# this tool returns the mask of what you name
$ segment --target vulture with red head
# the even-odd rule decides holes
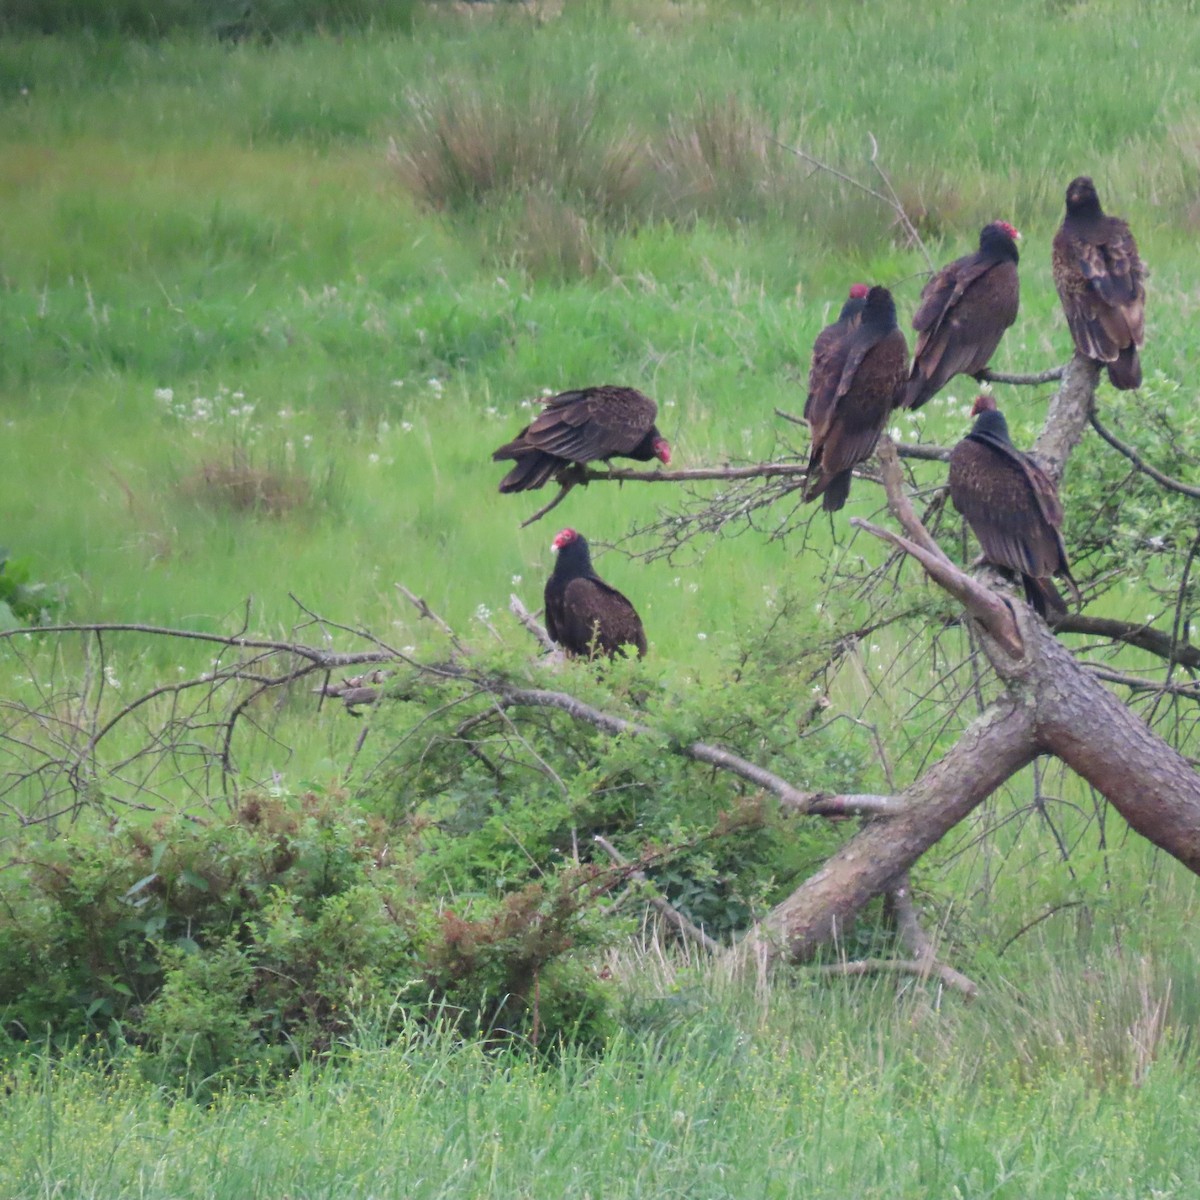
[[[540,488],[559,471],[573,463],[583,464],[595,461],[606,461],[617,456],[646,461],[657,458],[665,465],[670,461],[670,445],[656,427],[657,403],[634,388],[605,385],[563,392],[546,400],[544,410],[511,441],[494,451],[493,461],[515,460],[515,464],[498,486],[501,494]]]
[[[831,513],[842,508],[847,499],[854,466],[871,455],[888,416],[902,392],[908,369],[907,342],[897,325],[894,300],[886,287],[874,286],[868,292],[857,320],[821,368],[822,386],[810,392],[805,412],[811,431],[811,446],[804,495],[806,501],[823,495],[823,508]]]
[[[1014,323],[1019,305],[1017,230],[1012,225],[999,220],[982,228],[977,252],[952,261],[933,276],[922,290],[921,301],[912,323],[918,337],[902,405],[914,410],[919,408],[957,374],[977,376],[985,370],[1006,329]]]
[[[1138,351],[1144,342],[1145,273],[1135,241],[1125,220],[1104,214],[1094,184],[1089,177],[1077,177],[1067,187],[1065,217],[1052,243],[1053,275],[1077,352],[1106,366],[1112,385],[1121,390],[1137,389],[1142,377]]]
[[[803,415],[810,422],[813,411],[828,407],[839,380],[846,356],[846,343],[850,333],[858,324],[869,290],[866,284],[856,283],[850,286],[848,297],[841,310],[837,321],[823,328],[814,341],[808,383],[808,392]]]
[[[602,580],[593,569],[587,540],[574,529],[566,528],[557,533],[551,546],[558,558],[544,591],[545,621],[548,634],[570,656],[587,657],[625,655],[624,647],[633,646],[641,658],[646,652],[647,644],[642,622],[632,603],[619,591]]]
[[[952,503],[978,537],[986,561],[1016,573],[1021,578],[1028,602],[1044,618],[1051,612],[1065,613],[1068,608],[1049,578],[1056,574],[1066,579],[1076,597],[1079,591],[1070,573],[1061,532],[1063,512],[1054,483],[1030,457],[1015,448],[1010,439],[1007,424],[991,396],[979,395],[971,412],[977,418],[970,432],[952,449],[949,465],[949,486]]]

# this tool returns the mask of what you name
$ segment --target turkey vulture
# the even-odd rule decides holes
[[[545,587],[544,596],[546,628],[551,639],[562,647],[569,656],[624,655],[623,646],[635,646],[640,658],[646,653],[647,644],[641,619],[631,603],[623,594],[599,578],[593,569],[587,540],[572,528],[560,530],[553,541],[552,548],[558,556],[554,569]]]
[[[936,273],[925,286],[912,324],[918,335],[909,378],[902,405],[917,410],[958,373],[978,376],[987,366],[1005,330],[1015,321],[1019,303],[1017,232],[1012,225],[999,220],[982,228],[976,253],[956,259]]]
[[[850,286],[848,298],[842,308],[837,321],[823,328],[814,341],[808,383],[808,392],[803,415],[808,421],[813,410],[829,404],[832,390],[836,389],[845,360],[846,341],[852,329],[857,326],[869,290],[866,284],[856,283]]]
[[[974,531],[982,547],[986,561],[1020,574],[1028,602],[1044,618],[1050,609],[1063,614],[1068,609],[1049,576],[1062,575],[1077,597],[1079,592],[1070,573],[1061,532],[1063,512],[1054,483],[1030,457],[1013,447],[1006,423],[992,396],[980,395],[971,410],[976,419],[971,431],[952,449],[949,465],[949,486],[952,502]]]
[[[1138,351],[1144,340],[1145,272],[1133,237],[1125,220],[1105,215],[1091,178],[1078,176],[1067,187],[1065,217],[1053,241],[1052,259],[1054,279],[1078,353],[1106,365],[1110,380],[1117,389],[1128,390],[1140,387],[1142,377]]]
[[[499,484],[501,494],[541,488],[556,472],[572,463],[585,463],[620,456],[646,462],[656,457],[665,465],[670,462],[670,446],[654,424],[658,405],[634,388],[605,385],[564,392],[545,400],[546,409],[509,442],[493,452],[493,461],[515,459],[515,465]]]
[[[908,370],[907,343],[897,324],[893,298],[887,288],[878,285],[869,289],[858,319],[820,370],[828,373],[829,385],[810,391],[805,413],[810,425],[812,443],[804,494],[806,502],[823,494],[823,508],[831,513],[842,508],[847,498],[854,466],[869,456],[902,389]]]

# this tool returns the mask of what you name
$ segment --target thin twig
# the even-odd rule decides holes
[[[718,953],[723,947],[655,891],[651,891],[646,896],[647,902],[659,912],[667,921],[673,925],[682,937],[700,946],[709,953]],[[617,866],[627,868],[629,864],[610,842],[598,833],[592,839],[605,851]],[[644,871],[636,868],[629,872],[630,877],[649,887],[653,886]]]
[[[395,583],[395,587],[418,611],[422,618],[431,620],[448,638],[456,650],[462,654],[466,652],[454,631],[445,620],[432,610],[425,600],[417,596],[401,583]]]
[[[529,517],[520,523],[520,528],[525,528],[543,517],[559,505],[576,485],[577,481],[587,483],[592,477],[603,478],[603,473],[595,473],[589,470],[585,472],[584,478],[580,479],[569,478],[561,483],[559,492],[551,501],[536,511]]]
[[[891,193],[890,197],[835,168],[805,151],[772,137],[771,141],[782,149],[879,201],[895,212],[915,245],[919,248],[931,273],[935,270],[935,266],[923,242],[878,164],[877,160],[878,148],[874,135],[868,134],[872,147],[871,163],[884,179],[885,183]]]
[[[1110,445],[1130,461],[1136,468],[1167,489],[1195,498],[1200,498],[1200,487],[1187,484],[1166,475],[1144,461],[1136,450],[1122,442],[1101,423],[1093,409],[1090,415],[1090,423],[1097,433]]]

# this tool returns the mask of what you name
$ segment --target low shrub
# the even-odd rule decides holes
[[[91,1036],[142,1047],[147,1071],[199,1093],[274,1075],[311,1055],[324,1055],[351,1030],[358,1012],[398,1002],[418,1017],[424,1012],[474,1033],[495,1030],[540,1040],[603,1036],[607,1001],[590,971],[555,965],[564,952],[589,940],[578,931],[595,884],[571,876],[453,908],[421,888],[409,845],[397,844],[384,821],[346,813],[345,798],[308,795],[293,803],[270,797],[248,797],[228,822],[208,824],[182,817],[163,818],[144,828],[122,821],[29,846],[12,871],[0,922],[0,1041],[68,1046]]]

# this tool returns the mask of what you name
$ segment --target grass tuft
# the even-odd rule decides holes
[[[629,132],[601,133],[597,120],[597,98],[594,88],[570,96],[544,88],[523,97],[486,94],[468,85],[441,88],[437,94],[413,97],[414,126],[403,144],[393,143],[390,156],[406,188],[431,208],[460,212],[482,203],[532,193],[551,194],[613,224],[625,221],[645,183],[645,160],[641,139]]]
[[[309,480],[298,472],[284,468],[259,466],[253,463],[247,451],[242,448],[232,448],[227,458],[206,460],[181,485],[182,495],[206,507],[242,513],[259,513],[274,517],[282,517],[309,506],[313,500],[313,489]]]

